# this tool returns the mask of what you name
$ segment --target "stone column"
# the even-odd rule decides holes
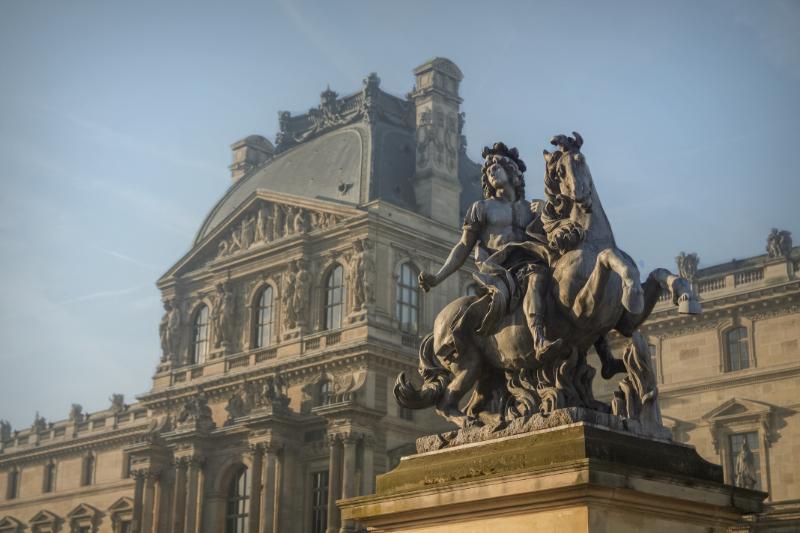
[[[142,533],[153,533],[153,516],[155,501],[155,486],[157,475],[155,472],[147,472],[145,475],[143,501],[143,511],[141,515],[141,529]]]
[[[250,493],[251,500],[250,513],[248,527],[248,533],[259,533],[259,524],[261,507],[262,477],[262,457],[263,451],[261,445],[251,445],[250,449],[252,460]]]
[[[293,524],[300,511],[295,512],[298,505],[302,505],[302,499],[296,495],[295,484],[295,477],[296,473],[294,453],[291,446],[284,446],[281,451],[280,472],[280,503],[278,525],[276,531],[281,532],[293,530]]]
[[[135,481],[134,496],[133,513],[131,527],[132,533],[141,533],[142,531],[143,499],[144,483],[145,475],[145,471],[137,471],[133,473]]]
[[[152,533],[161,533],[162,529],[161,520],[161,509],[163,494],[163,475],[159,475],[155,480],[152,514]]]
[[[341,479],[341,442],[336,434],[329,437],[330,454],[329,465],[329,480],[328,491],[327,514],[327,526],[326,533],[339,533],[340,519],[340,514],[335,502],[340,496],[342,484]]]
[[[343,463],[342,498],[349,498],[355,496],[356,453],[358,441],[356,436],[348,435],[343,438]],[[353,521],[347,520],[341,525],[340,533],[347,533],[355,530],[355,525]]]
[[[175,463],[175,475],[173,489],[173,498],[172,515],[173,519],[172,528],[172,533],[184,533],[186,498],[187,487],[186,478],[186,464],[182,459],[177,459]]]
[[[366,495],[374,493],[375,480],[374,463],[374,451],[375,441],[374,437],[368,435],[364,437],[363,444],[363,468],[362,472],[363,486],[362,491],[359,495]]]
[[[275,457],[277,450],[272,444],[265,447],[265,454],[262,469],[262,489],[260,501],[260,533],[278,533],[273,530],[274,500],[275,472]]]
[[[198,499],[198,489],[200,485],[200,476],[201,464],[197,459],[191,458],[188,463],[187,472],[185,516],[184,522],[185,526],[185,533],[196,533],[197,529]]]
[[[198,464],[198,481],[196,495],[196,510],[195,533],[199,533],[203,531],[204,500],[204,495],[206,474],[203,463]]]
[[[274,533],[278,533],[282,531],[280,527],[280,522],[282,503],[283,468],[283,463],[284,451],[282,447],[276,451],[275,458],[275,469],[273,491],[273,523],[272,530]]]

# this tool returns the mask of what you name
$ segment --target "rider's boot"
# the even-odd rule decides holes
[[[537,361],[541,362],[549,359],[552,354],[558,352],[563,343],[562,339],[551,341],[546,338],[544,331],[543,317],[538,314],[528,314],[527,317],[533,340],[534,355]]]

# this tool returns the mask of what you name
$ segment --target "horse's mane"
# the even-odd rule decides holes
[[[551,154],[545,151],[546,159],[544,182],[546,202],[541,214],[541,219],[550,247],[562,254],[576,247],[585,238],[585,231],[583,227],[569,219],[574,205],[573,200],[561,194],[561,160],[566,154],[579,151],[583,141],[579,134],[573,132],[574,138],[559,134],[551,139],[551,143],[559,148]]]

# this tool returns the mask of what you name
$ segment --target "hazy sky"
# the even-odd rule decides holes
[[[577,130],[585,137],[584,151],[621,247],[637,259],[644,273],[657,266],[673,267],[678,251],[698,251],[702,266],[761,253],[770,227],[789,229],[800,241],[800,165],[795,146],[800,106],[800,1],[602,2],[288,2],[116,2],[4,0],[0,7],[0,414],[17,428],[29,426],[37,410],[50,421],[65,418],[73,401],[90,412],[106,408],[111,392],[124,392],[128,401],[148,388],[159,355],[158,324],[162,311],[154,281],[186,252],[203,218],[229,185],[230,143],[254,132],[274,139],[279,109],[300,113],[317,104],[326,83],[343,95],[358,90],[366,73],[377,71],[385,90],[402,96],[413,87],[412,69],[433,56],[449,57],[461,67],[468,153],[476,160],[482,146],[500,139],[517,146],[528,163],[528,194],[541,196],[541,151],[552,134]]]

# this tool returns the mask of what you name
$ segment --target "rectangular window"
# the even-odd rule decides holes
[[[13,470],[8,472],[7,477],[7,492],[6,496],[8,500],[14,499],[18,497],[19,485],[19,475],[20,475],[18,470]]]
[[[328,476],[328,470],[315,472],[312,475],[312,508],[311,533],[325,533],[327,526]]]
[[[43,493],[53,492],[55,489],[55,485],[56,467],[55,463],[49,463],[44,466]]]
[[[754,489],[761,490],[760,453],[758,432],[747,432],[745,433],[731,434],[729,438],[730,448],[731,453],[729,463],[730,480],[737,486],[737,471],[738,473],[737,463],[741,462],[740,455],[745,441],[752,452],[752,473],[749,473],[755,478],[756,482]]]

